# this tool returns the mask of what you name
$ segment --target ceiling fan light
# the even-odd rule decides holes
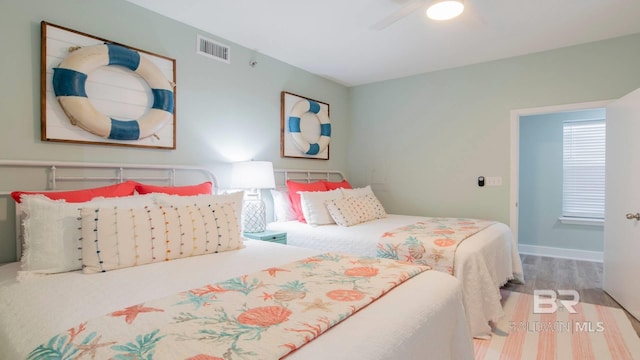
[[[462,0],[435,0],[429,7],[426,12],[427,16],[434,20],[448,20],[454,18],[458,16],[462,13],[464,9],[464,5]]]

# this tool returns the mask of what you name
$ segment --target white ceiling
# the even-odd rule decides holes
[[[427,19],[424,12],[426,5],[382,30],[375,30],[372,26],[415,0],[150,0],[126,0],[128,1],[305,70],[348,86],[352,86],[547,50],[640,32],[640,0],[465,0],[465,12],[458,18],[443,23]]]

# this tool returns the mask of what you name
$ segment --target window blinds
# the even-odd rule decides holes
[[[563,216],[568,217],[591,218],[604,219],[605,183],[605,137],[606,131],[605,120],[597,120],[564,122],[563,127]]]

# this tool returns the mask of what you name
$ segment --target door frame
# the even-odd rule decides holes
[[[604,108],[610,103],[616,100],[602,100],[586,102],[528,108],[510,110],[510,198],[509,203],[510,221],[509,225],[512,231],[516,244],[519,244],[518,239],[519,209],[518,205],[519,197],[519,170],[520,156],[519,152],[520,124],[520,117],[525,116],[553,113],[569,111],[584,110],[596,108]]]

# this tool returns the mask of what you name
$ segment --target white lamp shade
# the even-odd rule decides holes
[[[244,162],[236,162],[232,164],[231,183],[231,188],[238,189],[271,189],[275,188],[275,182],[272,162],[265,161],[246,161]]]
[[[448,20],[456,17],[463,12],[464,8],[463,0],[435,0],[428,8],[426,12],[428,17],[434,20]]]

